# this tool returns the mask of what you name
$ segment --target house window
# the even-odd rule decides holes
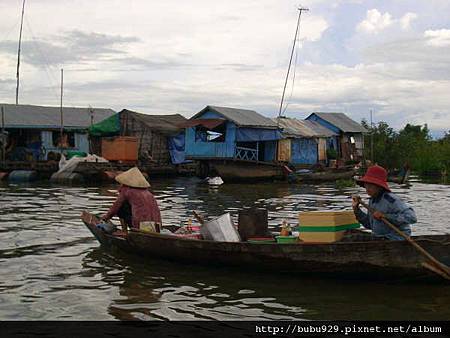
[[[355,144],[356,142],[355,143],[355,138],[352,136],[350,136],[350,142],[351,144]]]
[[[225,142],[226,134],[226,124],[224,123],[212,129],[208,129],[204,126],[200,125],[195,128],[195,142],[211,142],[220,143]]]
[[[75,133],[73,132],[63,132],[62,139],[62,143],[61,140],[61,135],[60,131],[53,131],[52,134],[52,142],[54,147],[70,148],[74,148],[75,146]]]

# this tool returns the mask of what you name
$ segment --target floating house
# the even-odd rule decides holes
[[[277,141],[282,138],[281,132],[276,123],[270,119],[252,110],[213,106],[207,106],[185,123],[186,131],[186,158],[200,161],[200,175],[205,176],[217,173],[224,179],[229,179],[263,178],[276,176],[280,174],[280,169],[277,163]]]
[[[338,158],[344,161],[358,161],[363,158],[364,142],[364,134],[368,132],[363,126],[353,120],[343,113],[334,113],[314,112],[307,117],[306,120],[316,122],[326,128],[337,134],[337,136],[331,138],[328,143],[328,149],[335,149]]]
[[[96,123],[116,113],[112,109],[63,107],[61,121],[61,108],[44,106],[28,105],[0,104],[0,109],[3,109],[4,117],[4,121],[1,126],[6,132],[5,159],[9,162],[29,162],[52,160],[58,159],[61,151],[77,153],[81,152],[85,153],[89,153],[88,129],[91,124]],[[62,136],[61,129],[63,130]]]
[[[318,122],[285,117],[280,117],[273,120],[284,130],[282,132],[284,139],[279,141],[280,143],[279,149],[285,161],[294,166],[307,166],[314,165],[318,163],[327,164],[327,154],[328,146],[338,134],[318,123]]]
[[[91,140],[95,153],[104,155],[105,149],[105,141],[116,142],[110,144],[114,145],[121,144],[125,147],[134,147],[136,154],[135,159],[140,165],[144,166],[148,165],[157,166],[173,165],[180,164],[185,162],[184,146],[184,128],[180,126],[188,120],[180,114],[164,115],[150,115],[136,112],[125,109],[118,113],[91,127],[89,131],[91,136]],[[131,153],[124,149],[125,154]]]

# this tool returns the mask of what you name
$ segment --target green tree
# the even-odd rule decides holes
[[[427,125],[419,125],[407,124],[404,128],[397,132],[386,123],[382,121],[375,125],[370,126],[365,119],[361,123],[369,132],[365,137],[365,155],[368,160],[371,156],[371,138],[373,138],[374,158],[375,162],[389,169],[399,168],[408,162],[413,170],[419,173],[425,173],[431,171],[450,171],[450,131],[443,136],[440,140],[433,140],[428,129]]]
[[[371,139],[373,136],[373,161],[381,165],[388,167],[393,167],[397,166],[397,157],[398,157],[396,144],[398,134],[385,122],[381,121],[376,125],[370,126],[364,119],[361,124],[369,131],[365,138],[366,158],[370,159],[371,155]]]
[[[403,129],[399,131],[398,138],[398,145],[400,149],[399,156],[402,162],[409,162],[415,171],[423,172],[429,170],[438,170],[440,166],[439,156],[439,152],[434,145],[427,126],[426,123],[424,126],[418,125],[413,125],[408,123]]]

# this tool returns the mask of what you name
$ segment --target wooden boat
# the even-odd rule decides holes
[[[95,226],[101,221],[94,215],[84,211],[80,217],[102,246],[116,248],[151,258],[159,257],[176,261],[199,264],[239,267],[246,269],[271,270],[279,273],[283,272],[305,274],[317,274],[337,277],[367,279],[416,278],[435,279],[439,280],[439,276],[422,267],[423,258],[407,241],[374,240],[369,233],[354,230],[341,241],[328,244],[299,243],[291,244],[257,244],[246,242],[231,243],[179,238],[174,236],[130,231],[125,238],[119,231],[117,235],[107,234]],[[450,263],[450,235],[431,235],[413,237],[417,243],[446,265]]]
[[[288,178],[290,182],[320,182],[333,181],[341,179],[352,179],[356,172],[352,169],[327,169],[329,170],[314,172],[307,172],[303,173],[301,172],[297,172],[290,174]]]
[[[215,169],[224,182],[244,181],[253,180],[265,180],[284,177],[283,176],[282,166],[273,163],[236,160],[237,161],[211,161],[210,166]]]

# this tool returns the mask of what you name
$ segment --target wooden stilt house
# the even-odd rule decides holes
[[[93,147],[97,153],[104,155],[106,141],[118,140],[129,144],[136,149],[136,163],[147,165],[161,166],[184,163],[184,129],[179,126],[187,120],[181,114],[163,115],[150,115],[136,112],[125,109],[89,129],[90,131]]]
[[[336,136],[332,138],[328,148],[333,148],[337,151],[338,158],[345,162],[350,161],[358,161],[363,158],[364,144],[364,134],[368,132],[364,127],[343,113],[332,113],[314,112],[307,117],[306,120],[316,122],[337,134]]]
[[[338,134],[324,127],[317,122],[285,117],[280,117],[273,120],[283,129],[283,140],[286,144],[287,151],[288,155],[286,159],[289,164],[293,166],[311,166],[319,163],[326,164],[327,160],[327,155],[328,145],[332,139]]]

